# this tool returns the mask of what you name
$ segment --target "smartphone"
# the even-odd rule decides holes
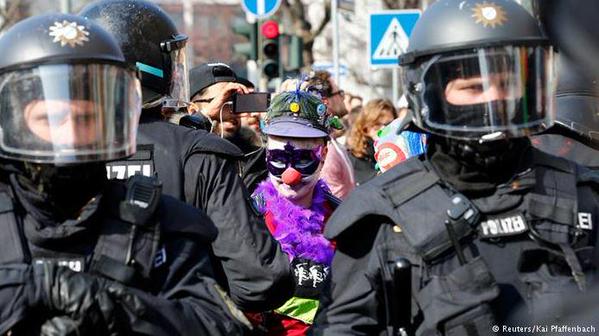
[[[260,112],[266,112],[270,104],[270,93],[264,92],[254,92],[247,94],[235,94],[233,97],[233,113]]]

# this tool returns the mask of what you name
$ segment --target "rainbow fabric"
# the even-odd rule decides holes
[[[383,173],[399,163],[412,157],[424,153],[426,149],[426,135],[410,131],[398,131],[401,124],[401,119],[395,119],[393,122],[378,131],[377,136],[374,143],[376,166],[379,171]]]

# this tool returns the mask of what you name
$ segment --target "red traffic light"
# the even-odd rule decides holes
[[[261,32],[264,37],[268,39],[274,39],[278,37],[279,35],[279,26],[277,22],[273,20],[269,20],[265,22],[264,22],[261,27]]]

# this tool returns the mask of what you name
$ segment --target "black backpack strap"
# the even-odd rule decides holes
[[[456,242],[472,234],[480,219],[479,211],[465,196],[447,189],[442,185],[438,176],[433,170],[429,169],[420,161],[413,161],[415,165],[419,164],[421,168],[383,187],[383,193],[392,204],[393,210],[391,217],[394,223],[400,226],[407,241],[426,262],[431,261],[452,248],[456,248]],[[461,253],[460,249],[456,249],[457,253]]]
[[[161,184],[156,178],[136,175],[128,179],[125,198],[119,202],[118,218],[108,218],[104,224],[94,252],[91,264],[91,270],[125,284],[131,284],[140,279],[148,279],[152,270],[160,241],[160,226],[155,219],[155,214],[161,199]]]
[[[549,219],[549,223],[531,226],[531,237],[542,246],[547,246],[555,251],[560,251],[570,269],[572,276],[580,291],[585,291],[587,286],[585,274],[579,258],[572,247],[572,236],[577,236],[581,233],[580,218],[581,205],[585,203],[586,199],[579,199],[579,185],[581,178],[585,181],[592,180],[592,176],[585,175],[588,171],[574,163],[536,150],[533,156],[537,167],[536,171],[539,177],[538,184],[529,197],[528,211],[533,217]]]
[[[23,240],[18,227],[16,217],[14,211],[15,210],[14,205],[8,186],[1,184],[0,189],[0,264],[18,263],[25,262],[27,258],[26,250],[23,244]]]
[[[530,195],[527,208],[529,213],[536,217],[549,219],[560,224],[575,226],[577,219],[577,169],[575,163],[553,156],[534,149],[533,156],[535,168],[535,173],[538,177],[536,186]]]

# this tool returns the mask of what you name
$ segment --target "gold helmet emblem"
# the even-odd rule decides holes
[[[490,2],[477,3],[472,10],[473,12],[472,16],[476,21],[474,22],[482,24],[486,27],[494,28],[503,25],[507,20],[506,11],[500,6]]]
[[[63,47],[68,44],[70,47],[74,47],[77,45],[82,45],[89,40],[88,36],[89,32],[85,30],[85,27],[76,23],[64,20],[61,22],[55,22],[53,26],[49,27],[50,31],[49,35],[54,37],[53,42],[60,42],[61,46]]]

